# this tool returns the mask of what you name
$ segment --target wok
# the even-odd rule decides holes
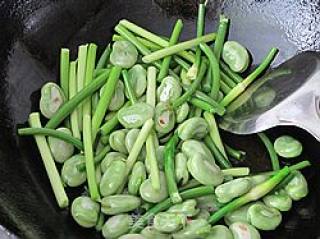
[[[183,18],[185,26],[182,39],[192,38],[195,34],[195,20],[197,4],[195,0],[115,0],[104,1],[100,0],[1,0],[0,6],[0,162],[0,238],[46,239],[101,238],[100,233],[83,229],[75,224],[67,211],[62,211],[58,209],[36,146],[32,138],[19,138],[16,133],[17,126],[25,124],[30,111],[38,109],[39,89],[46,81],[56,81],[59,61],[58,55],[60,47],[69,47],[74,55],[78,45],[82,43],[93,42],[98,44],[100,52],[111,39],[113,26],[124,17],[160,34],[168,35],[177,17]],[[301,51],[311,50],[316,51],[320,49],[320,2],[316,0],[228,0],[224,1],[212,0],[208,8],[206,31],[213,31],[216,27],[218,16],[223,11],[231,20],[229,39],[234,39],[247,46],[252,53],[253,63],[258,63],[271,46],[279,47],[280,53],[273,66],[279,64]],[[304,171],[310,186],[310,193],[307,198],[297,203],[289,213],[285,213],[283,222],[277,231],[262,234],[262,238],[283,239],[303,238],[307,239],[320,238],[320,175],[319,165],[320,145],[308,134],[300,129],[289,127],[271,129],[267,133],[273,138],[284,133],[296,136],[304,145],[304,152],[300,159],[310,159],[314,166]],[[244,164],[248,165],[256,171],[267,170],[270,166],[265,149],[256,136],[235,136],[223,132],[223,139],[230,144],[246,151],[248,155]],[[77,190],[69,190],[68,194],[72,197],[78,194]]]

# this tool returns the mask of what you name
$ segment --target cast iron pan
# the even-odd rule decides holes
[[[0,234],[0,238],[48,239],[101,238],[100,233],[80,228],[71,219],[68,210],[62,211],[58,209],[54,198],[36,146],[32,138],[19,138],[16,134],[17,126],[25,124],[30,111],[38,109],[39,89],[46,81],[56,81],[59,49],[67,46],[75,53],[78,45],[82,43],[93,42],[100,46],[100,51],[110,40],[113,28],[119,19],[127,18],[160,34],[169,34],[175,21],[179,17],[184,19],[184,39],[193,37],[195,33],[196,2],[191,0],[114,0],[105,1],[98,0],[1,0],[0,5],[0,160],[0,222],[3,226]],[[246,45],[253,54],[254,63],[258,63],[270,47],[276,46],[281,51],[274,65],[277,65],[300,51],[309,50],[320,50],[320,2],[315,0],[229,0],[222,2],[212,0],[207,17],[207,31],[215,30],[218,14],[223,12],[232,19],[229,39],[235,39]],[[319,165],[320,145],[310,135],[296,128],[276,128],[268,132],[273,138],[283,133],[295,135],[304,145],[304,153],[301,159],[310,159],[314,166],[304,171],[310,186],[310,195],[304,200],[295,204],[290,213],[285,213],[283,222],[277,231],[263,234],[263,238],[281,239],[303,238],[307,239],[320,238],[320,172]],[[264,147],[255,136],[239,137],[224,133],[223,137],[228,143],[248,151],[247,164],[255,170],[266,170],[270,167]],[[76,189],[68,192],[71,197],[79,193]]]

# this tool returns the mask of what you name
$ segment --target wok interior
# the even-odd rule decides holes
[[[16,5],[8,5],[6,10],[13,11],[4,25],[5,35],[3,39],[6,56],[1,60],[2,70],[1,79],[5,83],[0,86],[2,97],[0,104],[1,140],[0,153],[1,186],[0,195],[0,222],[11,231],[23,238],[100,238],[100,234],[77,227],[67,212],[58,210],[36,146],[32,138],[18,138],[15,133],[16,125],[25,123],[30,111],[38,109],[39,89],[44,82],[57,80],[57,66],[60,47],[69,47],[74,57],[80,43],[94,42],[100,46],[99,51],[110,41],[113,28],[119,19],[126,18],[161,35],[169,35],[177,16],[184,19],[183,39],[192,38],[195,34],[195,25],[194,18],[196,14],[195,3],[191,1],[158,0],[153,2],[149,0],[129,1],[120,0],[107,2],[96,0],[88,2],[84,0],[69,0],[57,2],[44,1],[30,1],[26,3],[17,1]],[[304,37],[299,37],[299,28],[287,30],[296,21],[306,24],[300,15],[290,19],[291,14],[288,8],[297,12],[306,11],[312,17],[320,11],[311,7],[300,6],[296,1],[242,1],[230,0],[219,4],[215,1],[209,5],[210,9],[207,18],[206,31],[210,32],[216,29],[216,20],[222,10],[231,20],[230,39],[240,40],[253,54],[253,63],[258,63],[271,46],[280,48],[280,54],[275,64],[282,62],[300,50],[318,50],[317,38],[306,47],[305,38],[311,39],[318,29],[306,30]],[[304,154],[298,159],[311,160],[314,166],[305,171],[310,187],[310,195],[302,201],[294,204],[294,208],[284,216],[284,221],[277,231],[261,235],[265,238],[315,238],[320,232],[316,225],[320,225],[319,208],[317,201],[320,196],[319,156],[320,151],[319,144],[309,135],[300,129],[285,127],[267,131],[272,138],[285,133],[295,136],[304,144]],[[256,136],[239,136],[223,133],[223,137],[227,143],[247,152],[246,162],[233,162],[237,165],[249,165],[253,171],[264,171],[270,168],[266,150]],[[72,195],[77,195],[77,189],[67,192]],[[313,3],[306,1],[307,6]]]

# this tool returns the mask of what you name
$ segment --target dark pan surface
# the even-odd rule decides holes
[[[28,239],[100,238],[100,234],[90,230],[81,229],[71,219],[68,211],[60,211],[57,207],[35,144],[32,138],[19,138],[16,134],[17,126],[25,123],[30,112],[38,109],[39,89],[44,82],[56,80],[59,49],[68,46],[74,52],[80,43],[94,42],[101,46],[100,50],[109,42],[113,27],[120,18],[127,18],[160,34],[168,35],[177,17],[183,17],[185,25],[183,39],[194,37],[195,28],[196,2],[188,0],[158,0],[154,2],[150,0],[129,1],[119,0],[114,1],[90,0],[1,0],[0,5],[0,158],[0,222],[3,226],[0,231],[0,238],[15,238],[14,235]],[[218,14],[223,11],[232,21],[229,38],[237,40],[246,45],[253,54],[254,63],[258,63],[270,47],[276,46],[281,50],[275,64],[279,64],[300,51],[320,49],[320,3],[316,0],[229,0],[224,2],[211,1],[206,28],[208,32],[215,29]],[[319,165],[320,145],[309,135],[301,130],[293,128],[277,128],[270,131],[272,138],[285,132],[294,135],[304,143],[305,149],[302,159],[310,159],[316,166],[305,171],[310,183],[310,195],[303,201],[296,203],[291,212],[284,215],[284,220],[280,228],[275,232],[263,234],[263,238],[282,239],[303,238],[307,239],[320,238],[320,207],[318,203],[320,196],[320,172]],[[224,138],[232,145],[240,147],[248,152],[247,163],[255,170],[265,170],[270,167],[263,147],[255,136],[241,137],[224,134]],[[69,195],[76,195],[77,191],[71,190]]]

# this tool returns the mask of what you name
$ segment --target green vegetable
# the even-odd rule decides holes
[[[229,226],[234,223],[239,222],[249,223],[248,216],[247,217],[248,209],[254,204],[261,203],[262,205],[262,202],[256,201],[258,202],[250,203],[239,208],[226,214],[224,217],[225,224]]]
[[[219,26],[218,28],[216,40],[214,46],[214,54],[218,61],[220,61],[220,59],[224,44],[228,29],[229,23],[229,19],[224,16],[225,15],[220,15]]]
[[[99,217],[100,208],[99,204],[94,201],[90,198],[85,196],[80,196],[75,199],[72,203],[71,210],[71,214],[73,218],[77,223],[83,227],[88,228],[94,227]]]
[[[103,174],[111,164],[114,161],[120,160],[121,161],[125,161],[126,157],[127,156],[123,154],[118,152],[108,152],[104,158],[101,162],[101,170]]]
[[[201,43],[209,42],[215,40],[216,35],[215,33],[211,33],[198,38],[179,43],[175,45],[171,46],[165,48],[154,52],[143,57],[142,59],[144,63],[150,63],[152,62],[177,53],[191,48],[200,44]]]
[[[215,211],[216,211],[224,205],[220,203],[217,200],[215,195],[213,194],[210,195],[208,195],[200,197],[197,198],[197,202],[198,206],[200,209],[204,209],[211,213]],[[209,216],[210,218],[210,215]]]
[[[185,103],[181,105],[181,106],[177,108],[175,112],[176,114],[176,119],[177,123],[181,123],[187,119],[189,112],[190,108],[188,103],[186,101]]]
[[[182,91],[182,87],[180,85],[179,81],[172,77],[173,76],[168,76],[164,78],[163,78],[160,85],[157,89],[157,100],[163,102],[171,102],[177,99],[181,96]]]
[[[137,64],[138,65],[134,65],[128,72],[128,79],[134,91],[136,97],[140,97],[145,93],[147,85],[147,73],[145,69],[141,65]],[[128,93],[126,90],[126,94],[128,97]]]
[[[222,172],[218,166],[206,160],[204,160],[201,154],[197,152],[194,152],[193,154],[188,160],[187,166],[190,173],[193,177],[194,178],[202,184],[207,185],[211,185],[216,186],[222,183],[224,178]]]
[[[138,128],[142,126],[147,120],[152,118],[154,113],[154,109],[150,105],[140,102],[142,103],[137,103],[131,106],[124,108],[120,109],[118,113],[118,119],[121,124],[126,128]]]
[[[302,152],[303,148],[301,143],[297,140],[291,136],[284,135],[284,136],[279,137],[275,140],[274,144],[274,148],[277,154],[285,158],[292,158],[300,156]]]
[[[229,226],[232,233],[234,239],[260,239],[261,237],[257,229],[249,224],[242,222],[236,222]]]
[[[216,145],[209,136],[206,136],[204,141],[206,146],[210,149],[214,156],[219,166],[223,169],[231,168],[232,166],[229,160],[225,158],[223,154],[220,151]]]
[[[175,168],[175,174],[176,182],[179,184],[184,185],[188,182],[189,178],[189,174],[187,166],[187,158],[183,153],[179,153],[175,155],[175,164],[174,162]]]
[[[123,181],[126,176],[126,163],[121,160],[115,160],[111,162],[109,166],[104,173],[101,179],[100,186],[100,192],[102,196],[108,196],[116,193],[121,186]]]
[[[41,91],[41,96],[39,105],[42,115],[49,119],[51,119],[63,104],[65,101],[65,97],[61,88],[56,84],[52,82],[49,82],[42,86]]]
[[[179,230],[183,227],[185,226],[187,219],[185,215],[180,213],[163,212],[159,212],[161,213],[156,214],[154,218],[154,223],[153,225],[155,229],[161,232],[166,233],[170,233],[175,232]]]
[[[105,67],[108,60],[110,56],[111,50],[110,44],[108,44],[105,48],[96,65],[95,71],[100,70],[98,69],[103,69]]]
[[[180,231],[175,233],[172,235],[174,239],[192,239],[205,238],[210,233],[211,229],[211,227],[209,223],[204,219],[198,219],[194,220],[191,220],[191,221],[187,223],[186,227]]]
[[[155,121],[155,128],[157,132],[165,134],[169,133],[174,128],[175,124],[175,114],[174,112],[168,103],[164,102],[160,102],[156,105],[155,112],[155,117],[154,115]]]
[[[85,163],[85,159],[83,155],[79,154],[77,154],[66,160],[63,165],[61,173],[62,181],[66,184],[71,187],[77,187],[81,185],[85,182],[87,177],[86,172],[86,171],[79,170],[78,165],[81,165]]]
[[[53,129],[57,127],[78,105],[88,97],[90,96],[103,85],[106,81],[109,75],[109,71],[106,71],[106,72],[100,75],[90,83],[83,88],[80,92],[71,99],[62,105],[59,109],[54,115],[48,122],[45,127],[51,129]],[[78,70],[79,68],[81,66],[78,66]]]
[[[201,154],[201,158],[204,160],[207,160],[211,164],[215,164],[215,162],[214,158],[211,153],[211,152],[204,143],[201,142],[197,140],[194,140],[190,139],[192,140],[187,140],[182,143],[181,150],[184,155],[189,159],[193,156],[195,152],[199,153],[199,157]]]
[[[34,137],[38,148],[41,155],[41,158],[43,162],[53,191],[57,202],[60,208],[64,208],[68,206],[69,202],[69,200],[64,189],[59,173],[57,169],[53,158],[51,154],[50,149],[44,136],[37,136],[35,135]],[[29,123],[31,127],[36,128],[41,128],[40,116],[38,112],[34,112],[29,115]]]
[[[139,189],[141,185],[146,179],[147,178],[146,174],[146,170],[145,165],[141,162],[139,161],[134,164],[130,177],[129,175],[128,186],[128,190],[129,194],[133,195],[137,195],[139,191]]]
[[[150,178],[149,178],[142,183],[140,187],[140,195],[144,201],[152,203],[157,203],[167,198],[168,196],[168,192],[166,179],[164,173],[160,172],[160,190],[155,190],[152,185],[151,180]]]
[[[18,133],[20,136],[31,135],[35,135],[50,136],[64,141],[68,143],[73,145],[80,150],[83,150],[83,145],[81,141],[67,133],[65,133],[60,130],[59,131],[57,130],[42,128],[21,128],[23,129],[18,129]]]
[[[193,117],[183,122],[178,128],[178,135],[181,140],[196,139],[200,140],[201,139],[208,133],[208,125],[206,121],[203,118],[199,117]]]
[[[183,27],[183,23],[181,19],[179,19],[177,20],[171,35],[169,43],[169,46],[175,45],[178,41]],[[171,59],[173,57],[169,56],[168,56],[163,59],[158,77],[158,81],[160,81],[165,77],[168,75]]]
[[[130,230],[130,226],[132,225],[133,221],[132,217],[130,215],[126,214],[120,214],[111,217],[107,220],[103,226],[102,231],[104,238],[109,239],[115,239],[125,234]]]
[[[69,57],[70,52],[69,49],[65,48],[62,48],[60,52],[60,85],[64,95],[66,98],[67,100],[69,97],[69,67],[70,55]]]
[[[210,232],[206,239],[233,239],[233,236],[231,232],[228,227],[227,227],[223,225],[217,225],[212,227]]]
[[[134,45],[131,42],[127,41],[118,41],[114,43],[112,47],[112,51],[110,55],[110,61],[113,65],[118,66],[122,68],[130,68],[136,63],[138,56],[138,52]]]
[[[74,151],[74,146],[60,139],[59,139],[52,137],[48,137],[48,142],[52,155],[54,158],[56,162],[61,163],[65,162],[68,158],[72,156]],[[67,128],[58,128],[57,130],[65,133],[70,135],[71,136],[72,135],[71,131]]]
[[[92,118],[92,137],[94,141],[104,117],[106,112],[109,107],[113,97],[113,95],[116,89],[122,68],[118,66],[114,66],[111,71],[108,80],[106,84],[106,86],[101,95],[94,114]]]
[[[83,134],[84,154],[86,161],[86,168],[87,178],[89,189],[90,195],[93,200],[98,200],[100,197],[98,187],[96,180],[95,167],[94,163],[93,146],[92,128],[91,111],[91,98],[87,98],[83,105]],[[88,86],[92,82],[93,78],[93,73],[94,69],[97,46],[93,44],[90,44],[89,47],[86,67],[85,86]]]
[[[222,106],[227,106],[246,90],[246,89],[258,76],[262,74],[271,63],[272,61],[275,57],[278,51],[278,49],[274,48],[272,48],[264,59],[262,63],[249,75],[235,87],[225,96],[221,102],[220,102]]]
[[[286,192],[285,190],[281,190],[269,195],[268,195],[263,198],[263,201],[267,206],[275,208],[281,211],[288,211],[291,209],[292,205],[292,200]]]
[[[129,152],[130,153],[135,142],[140,132],[140,129],[131,129],[126,133],[124,143],[126,148],[126,152]]]
[[[304,176],[301,172],[297,171],[295,174],[294,178],[285,186],[285,190],[292,200],[297,201],[307,196],[307,195],[309,191],[307,182]]]
[[[250,59],[247,49],[237,42],[235,41],[228,41],[226,42],[225,42],[223,47],[222,56],[223,59],[229,66],[234,72],[243,72],[248,68]]]
[[[220,185],[215,189],[215,193],[219,202],[222,203],[227,203],[231,201],[231,200],[240,196],[248,192],[251,188],[251,183],[249,179],[241,178],[237,179],[235,179]]]
[[[171,239],[171,235],[169,234],[162,233],[158,231],[153,227],[152,226],[148,226],[146,227],[141,231],[141,235],[142,235],[147,239]]]
[[[121,239],[145,239],[145,237],[139,234],[128,234],[124,235],[118,238]]]
[[[136,221],[133,226],[131,230],[131,232],[140,232],[143,228],[154,215],[169,208],[172,204],[171,199],[167,199],[157,204],[149,210]],[[213,188],[210,186],[200,186],[200,187],[189,189],[182,192],[180,194],[183,200],[185,200],[199,197],[211,194],[215,193],[214,192]]]
[[[123,130],[119,130],[113,131],[110,135],[109,142],[110,146],[112,149],[121,153],[126,154],[128,153],[125,143],[125,140],[128,130],[122,129]]]
[[[122,213],[129,212],[137,208],[141,205],[141,199],[135,196],[122,194],[108,196],[101,199],[101,210],[104,214],[109,215],[114,215]]]
[[[267,231],[274,230],[279,226],[282,220],[282,216],[280,212],[276,209],[271,207],[269,207],[263,204],[253,204],[248,210],[247,215],[249,222],[258,229]]]
[[[192,218],[197,219],[203,219],[208,220],[210,216],[210,214],[208,210],[204,209],[200,209],[199,213],[194,217]]]
[[[118,81],[118,82],[113,95],[110,102],[108,109],[108,110],[112,111],[116,111],[120,109],[123,105],[125,101],[124,92],[124,85],[122,81]],[[100,91],[100,95],[102,96],[106,86],[103,86]]]
[[[216,212],[210,217],[209,222],[213,224],[220,220],[223,216],[232,211],[237,209],[246,204],[250,202],[255,201],[263,197],[276,187],[290,172],[289,168],[285,167],[276,173],[274,176],[263,183],[251,189],[249,192],[242,196],[234,200],[227,204]]]
[[[197,201],[194,199],[190,199],[178,204],[176,204],[170,207],[167,211],[167,212],[179,214],[183,214],[188,217],[192,217],[198,214],[200,210],[196,208],[197,204]]]
[[[265,133],[258,133],[259,138],[260,138],[266,147],[269,153],[272,165],[272,169],[275,170],[275,171],[280,169],[280,165],[279,160],[274,147],[273,147],[272,143]]]

